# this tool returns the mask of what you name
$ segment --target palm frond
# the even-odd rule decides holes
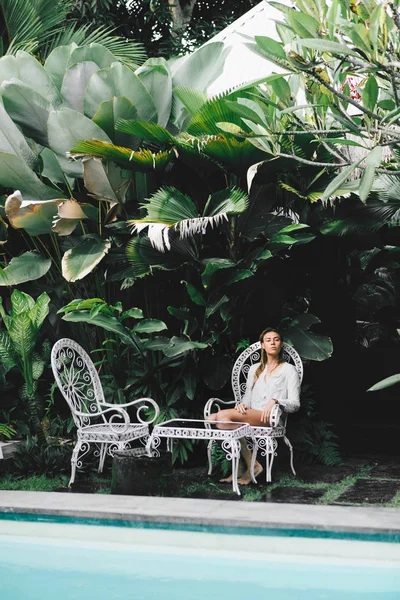
[[[199,112],[201,108],[207,101],[207,96],[202,92],[198,90],[184,86],[177,86],[173,91],[174,95],[180,100],[185,107],[188,112],[192,116]]]
[[[265,158],[265,152],[257,148],[247,140],[239,140],[233,137],[229,137],[219,134],[220,135],[203,137],[204,143],[201,150],[203,154],[214,160],[217,163],[223,165],[224,168],[240,176],[246,173],[251,166],[264,160]]]
[[[151,172],[157,170],[163,170],[169,162],[171,155],[171,151],[165,151],[154,153],[147,149],[140,149],[137,151],[127,148],[114,145],[106,142],[95,140],[89,140],[76,143],[72,148],[69,154],[76,158],[90,156],[110,160],[126,168],[137,171],[146,172]]]
[[[52,38],[46,46],[43,53],[46,57],[51,51],[57,47],[75,43],[79,46],[86,46],[95,43],[102,45],[106,48],[120,61],[130,68],[134,70],[140,66],[147,58],[145,50],[142,44],[138,42],[134,42],[113,34],[116,28],[110,27],[101,27],[94,29],[89,25],[78,26],[74,23],[70,23],[65,27],[63,27],[54,32]]]
[[[19,50],[32,51],[37,48],[39,44],[45,41],[64,25],[66,17],[72,9],[74,4],[72,0],[42,0],[38,2],[34,0],[2,0],[0,6],[6,28],[9,46],[8,45],[7,54],[14,54]]]
[[[179,232],[182,239],[198,234],[205,234],[208,227],[216,227],[221,223],[228,220],[228,214],[238,214],[244,212],[248,205],[248,198],[246,194],[237,188],[225,189],[210,196],[206,204],[203,215],[199,215],[195,206],[191,199],[174,188],[162,188],[151,197],[148,203],[142,206],[147,210],[147,215],[144,219],[127,221],[132,227],[132,232],[139,233],[146,229],[151,245],[161,252],[171,249],[169,234],[171,228]]]
[[[133,268],[135,277],[141,277],[151,273],[154,269],[165,270],[175,270],[188,261],[192,262],[198,260],[197,251],[195,243],[192,239],[179,239],[176,234],[173,234],[170,241],[171,249],[167,254],[158,251],[154,247],[148,237],[135,237],[128,243],[126,251],[128,259]]]
[[[400,177],[395,175],[381,175],[375,179],[372,189],[373,192],[375,192],[380,201],[384,203],[391,202],[398,198],[400,203]]]
[[[162,146],[169,145],[175,142],[175,138],[166,129],[155,123],[132,120],[119,119],[116,124],[116,129],[119,131],[130,134],[148,142]]]
[[[325,223],[321,229],[321,233],[332,235],[345,235],[378,232],[383,226],[396,227],[400,226],[400,205],[399,201],[395,201],[384,203],[375,203],[362,207],[358,207],[350,214],[343,219],[339,219]]]
[[[228,98],[234,101],[241,93],[232,93],[234,94],[221,95],[209,100],[201,106],[200,110],[193,116],[188,126],[187,131],[190,135],[201,136],[205,134],[213,135],[217,135],[222,132],[216,123],[232,123],[241,127],[244,131],[249,132],[249,128],[245,126],[241,117],[229,107],[225,100]]]

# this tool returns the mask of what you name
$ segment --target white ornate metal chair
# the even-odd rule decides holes
[[[220,410],[228,406],[234,406],[241,402],[246,389],[247,376],[251,366],[256,363],[260,362],[261,354],[261,342],[255,342],[240,354],[235,363],[232,372],[231,380],[234,396],[234,400],[230,401],[223,401],[218,398],[210,398],[207,402],[204,409],[204,420],[216,409]],[[286,436],[287,413],[283,412],[279,423],[274,427],[252,427],[252,431],[262,455],[266,457],[266,481],[270,483],[273,462],[277,452],[278,439],[282,437],[290,451],[290,464],[293,474],[296,475],[293,464],[293,448],[289,440]],[[297,371],[301,384],[303,376],[303,364],[299,355],[293,347],[286,343],[283,343],[283,356],[284,360],[293,364]],[[213,442],[211,439],[207,447],[208,455],[209,469],[208,474],[212,474],[212,454]],[[251,442],[248,448],[252,448]]]
[[[77,440],[72,454],[70,486],[74,483],[76,468],[82,468],[82,458],[89,452],[91,444],[96,445],[95,456],[99,457],[99,472],[103,471],[106,454],[113,456],[114,451],[129,448],[132,441],[139,440],[145,447],[149,434],[149,425],[154,422],[159,413],[159,407],[153,399],[147,398],[141,398],[128,403],[120,404],[111,404],[106,402],[99,376],[90,357],[79,344],[67,338],[57,340],[52,349],[51,356],[51,363],[54,376],[59,389],[70,407],[77,430]],[[147,422],[141,419],[141,411],[147,409],[150,404],[154,409],[153,419]],[[136,414],[137,423],[131,423],[129,415],[125,409],[139,404]],[[144,447],[138,449],[138,453],[146,451]]]

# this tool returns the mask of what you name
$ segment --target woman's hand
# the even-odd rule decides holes
[[[236,405],[235,408],[240,414],[246,414],[248,407],[247,405],[243,403],[240,403]]]
[[[262,412],[261,419],[262,422],[268,424],[269,426],[270,422],[270,417],[272,409],[275,404],[275,400],[274,399],[270,399],[267,403]]]

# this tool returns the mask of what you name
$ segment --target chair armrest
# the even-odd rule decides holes
[[[205,405],[204,410],[204,419],[205,419],[212,413],[214,408],[218,409],[217,410],[217,411],[221,410],[220,404],[221,405],[229,406],[233,406],[237,405],[235,400],[229,401],[224,401],[218,398],[210,398]]]
[[[107,422],[113,432],[118,433],[124,433],[128,430],[130,423],[130,419],[128,414],[123,408],[119,408],[118,405],[111,405],[110,408],[101,411],[90,413],[85,413],[78,411],[74,411],[74,414],[83,418],[83,422],[88,421],[93,417],[97,417],[102,416],[109,412],[113,412],[113,413]],[[121,430],[121,422],[115,423],[114,422],[116,418],[123,420],[124,427]],[[120,427],[114,427],[114,425],[118,425]]]
[[[152,424],[157,418],[160,412],[159,406],[153,399],[145,397],[132,401],[128,403],[120,404],[116,404],[103,402],[99,403],[103,406],[115,408],[126,408],[137,405],[137,404],[141,404],[136,412],[136,416],[139,422],[148,424]],[[154,409],[155,413],[152,419],[148,421],[142,420],[140,412],[149,408],[150,404]]]

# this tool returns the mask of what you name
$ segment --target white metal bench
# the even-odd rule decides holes
[[[240,354],[235,363],[232,372],[231,380],[234,396],[234,400],[230,401],[223,401],[218,398],[210,398],[207,402],[204,409],[204,420],[213,412],[218,411],[229,406],[234,406],[240,403],[245,392],[246,388],[247,377],[251,366],[256,363],[260,362],[261,356],[261,342],[255,342]],[[266,457],[266,481],[271,482],[272,467],[274,458],[277,454],[278,439],[282,437],[290,451],[290,464],[293,474],[296,475],[293,464],[293,448],[286,434],[287,413],[282,413],[281,422],[275,427],[252,427],[253,438],[255,439],[262,456]],[[293,364],[297,371],[301,384],[303,376],[303,364],[299,355],[295,349],[287,343],[283,343],[283,356],[284,360]],[[212,458],[213,440],[210,440],[207,450],[208,454],[209,469],[208,473],[211,474],[212,470]],[[252,448],[252,443],[249,441],[249,448]]]
[[[156,402],[150,398],[141,398],[128,403],[120,404],[110,404],[105,401],[103,390],[99,376],[91,359],[79,344],[68,338],[64,338],[57,341],[52,348],[51,357],[52,370],[57,384],[62,394],[70,407],[77,430],[77,440],[71,457],[71,475],[69,486],[74,482],[76,469],[82,467],[82,458],[89,452],[91,444],[96,445],[95,455],[99,457],[99,472],[103,471],[106,454],[113,456],[114,451],[129,448],[132,441],[140,440],[145,447],[149,434],[149,425],[154,422],[159,413],[159,408]],[[145,422],[141,417],[142,412],[150,406],[154,407],[154,413],[151,420]],[[137,422],[132,423],[126,409],[133,406],[138,406],[136,413]],[[142,453],[146,452],[143,446]]]

